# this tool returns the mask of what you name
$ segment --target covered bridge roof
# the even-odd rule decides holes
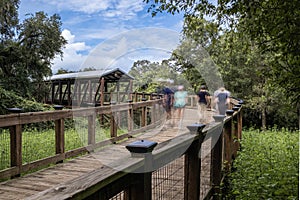
[[[106,81],[112,82],[116,82],[120,80],[120,79],[125,80],[133,80],[134,78],[122,70],[118,68],[114,68],[116,69],[104,70],[88,71],[84,72],[70,73],[54,75],[50,77],[45,78],[45,81],[67,80],[70,79],[95,79],[95,78],[99,79],[103,77]]]

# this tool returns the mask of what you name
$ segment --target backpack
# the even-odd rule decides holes
[[[225,103],[227,98],[228,98],[228,97],[227,93],[222,92],[217,95],[219,103]]]

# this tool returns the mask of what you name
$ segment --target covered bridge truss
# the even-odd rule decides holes
[[[67,107],[76,106],[74,107],[85,106],[100,106],[111,103],[112,101],[117,102],[124,102],[131,98],[132,88],[132,82],[134,78],[118,68],[110,70],[80,72],[56,75],[50,77],[45,80],[49,85],[49,92],[46,97],[46,103],[51,104],[56,104],[63,105]]]

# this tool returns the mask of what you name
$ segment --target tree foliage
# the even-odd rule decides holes
[[[51,62],[57,54],[58,55],[62,56],[62,47],[66,44],[66,40],[61,35],[61,26],[60,17],[57,15],[49,16],[43,12],[36,12],[38,13],[28,15],[26,19],[21,23],[19,23],[17,10],[19,5],[19,0],[6,0],[1,2],[1,8],[0,28],[1,32],[0,51],[0,75],[2,87],[8,90],[11,90],[22,96],[27,97],[31,96],[34,89],[32,83],[42,83],[44,77],[51,75]]]
[[[210,55],[212,59],[218,66],[226,87],[237,97],[244,99],[249,103],[246,105],[247,109],[245,113],[254,124],[265,127],[269,125],[273,126],[276,123],[281,126],[297,127],[297,111],[296,107],[300,105],[299,97],[300,85],[299,50],[300,32],[299,27],[300,19],[299,1],[291,0],[283,2],[278,0],[246,1],[221,0],[216,3],[212,1],[202,0],[194,0],[188,1],[178,0],[170,1],[158,0],[154,1],[146,0],[144,1],[150,5],[149,10],[154,16],[161,12],[168,12],[172,14],[179,12],[183,12],[185,16],[183,44],[187,38],[191,38],[204,48]],[[181,66],[187,70],[193,67],[187,64]]]
[[[188,1],[179,0],[169,1],[160,0],[154,1],[145,0],[145,2],[150,4],[149,10],[153,15],[165,11],[173,14],[176,12],[184,12],[189,24],[193,24],[194,17],[202,19],[208,16],[218,23],[220,30],[233,30],[238,34],[248,35],[255,44],[259,47],[260,53],[265,54],[273,53],[270,62],[273,72],[274,78],[273,82],[281,85],[285,84],[285,93],[289,96],[293,97],[293,100],[299,102],[300,81],[299,55],[300,35],[300,2],[296,0],[281,1],[277,0],[266,0],[258,1],[252,0],[248,1],[222,0],[215,4],[207,0],[202,0],[198,1],[194,0]],[[194,26],[195,31],[198,26]]]
[[[168,85],[170,87],[175,87],[178,85],[185,85],[187,89],[190,86],[183,76],[179,74],[173,69],[168,60],[165,60],[160,63],[158,62],[153,62],[146,60],[139,60],[135,62],[129,72],[129,74],[135,78],[134,83],[134,90],[138,91],[151,92],[159,92],[160,89],[165,86],[166,83],[169,82]],[[174,81],[171,84],[170,81]]]
[[[49,106],[39,103],[35,101],[27,100],[19,96],[13,92],[12,91],[8,91],[0,87],[0,94],[1,98],[0,105],[0,115],[7,114],[9,113],[7,109],[8,108],[12,108],[14,107],[21,108],[23,112],[27,112],[44,111],[48,110],[51,108]]]
[[[1,0],[0,3],[0,25],[1,41],[4,41],[13,38],[15,35],[15,28],[18,24],[19,23],[18,14],[18,10],[19,0]]]

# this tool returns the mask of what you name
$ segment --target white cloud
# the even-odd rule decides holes
[[[88,13],[89,14],[105,10],[111,6],[111,2],[108,0],[63,0],[65,1],[57,0],[54,0],[50,1],[46,1],[44,2],[55,6],[60,10],[66,10],[80,12]]]
[[[70,31],[66,29],[63,30],[61,35],[69,42],[67,43],[73,43],[74,41],[75,35],[72,35]]]
[[[60,68],[72,70],[78,70],[84,66],[84,63],[89,63],[85,60],[91,60],[86,56],[93,57],[90,50],[103,42],[102,47],[106,45],[105,49],[95,56],[101,61],[90,63],[98,66],[92,66],[97,68],[102,67],[106,67],[115,63],[128,67],[132,61],[143,58],[148,60],[157,61],[161,58],[165,57],[166,52],[162,49],[173,49],[169,47],[171,38],[160,39],[165,36],[157,34],[155,30],[145,32],[133,31],[126,40],[121,40],[117,35],[124,34],[128,31],[145,27],[152,27],[161,28],[165,27],[179,31],[181,30],[182,20],[178,23],[178,17],[163,15],[164,14],[152,18],[150,14],[146,12],[147,5],[141,0],[54,0],[50,1],[42,0],[27,0],[26,4],[22,3],[24,13],[39,9],[39,10],[52,11],[49,13],[57,13],[61,15],[64,29],[62,34],[69,42],[65,47],[62,61],[58,58],[54,60],[52,69],[54,73]],[[137,52],[139,47],[143,48],[147,47],[156,49],[157,54],[152,51],[151,55],[141,49],[140,53]],[[144,58],[142,52],[146,54]],[[137,47],[132,49],[132,46]],[[112,45],[112,38],[114,43]]]
[[[167,29],[149,28],[145,28],[141,29],[136,29],[124,32],[107,39],[101,43],[91,51],[84,63],[82,63],[82,67],[88,67],[92,66],[98,69],[110,68],[112,66],[121,68],[127,71],[131,67],[133,62],[139,59],[146,59],[152,61],[160,61],[161,59],[165,59],[169,57],[172,50],[176,48],[179,43],[179,34],[175,31]]]
[[[136,16],[136,13],[144,9],[145,3],[142,2],[144,1],[138,0],[65,0],[63,1],[59,0],[55,0],[49,1],[41,0],[48,4],[50,4],[57,7],[57,9],[62,11],[63,10],[79,12],[87,14],[98,14],[101,16],[110,18],[113,17],[122,17],[123,19],[127,19],[133,17],[131,16]]]
[[[70,70],[74,71],[78,71],[80,68],[80,64],[85,60],[86,56],[81,53],[81,52],[90,50],[92,48],[88,46],[83,42],[75,42],[75,35],[72,35],[70,31],[66,29],[62,31],[62,35],[68,42],[68,43],[63,50],[63,59],[62,61],[60,57],[55,58],[53,62],[52,70],[54,73],[59,69],[61,68]]]

